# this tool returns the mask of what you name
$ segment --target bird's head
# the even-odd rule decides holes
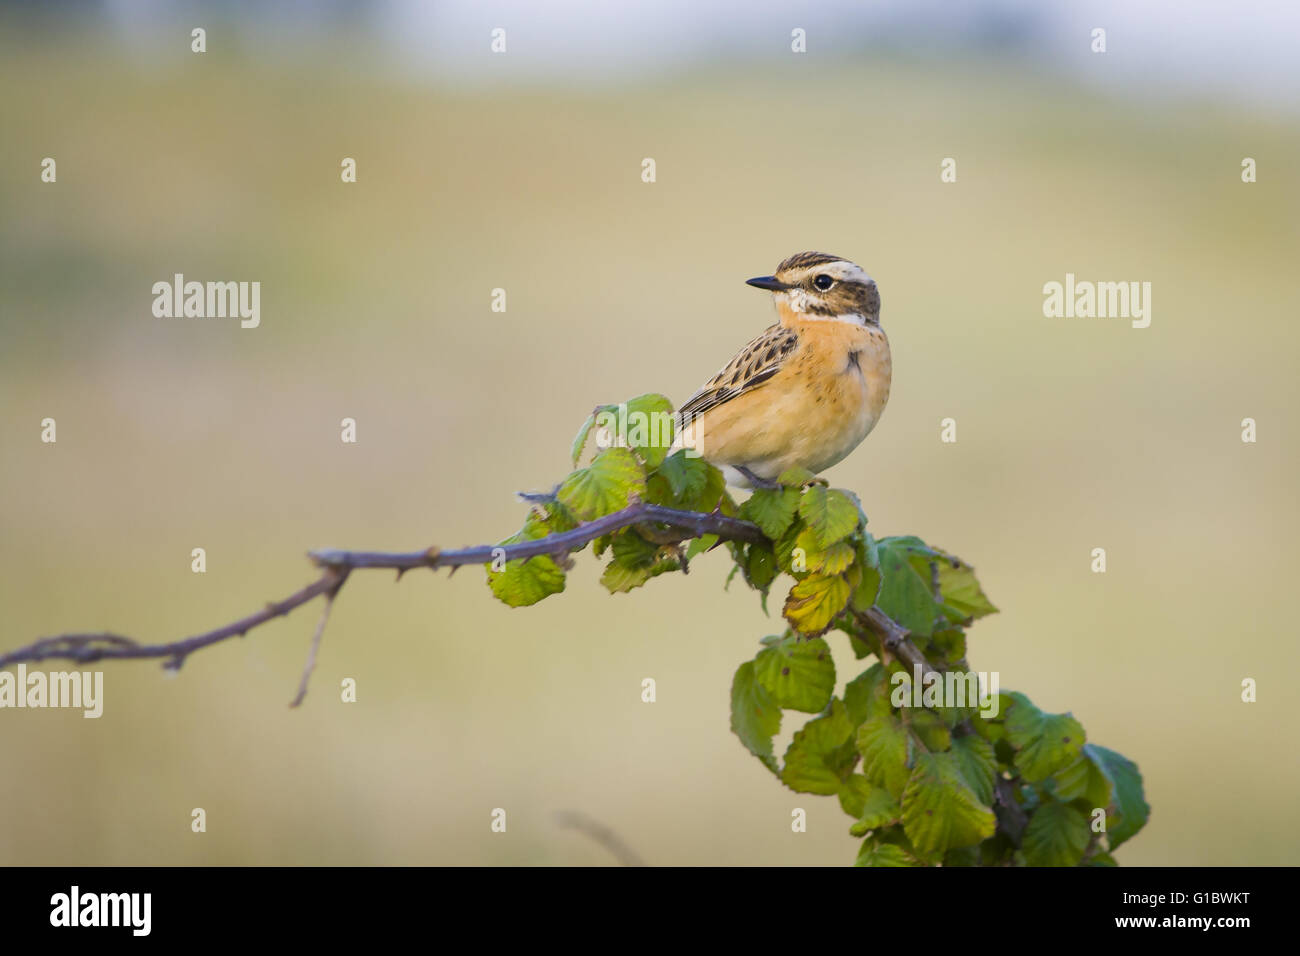
[[[816,319],[848,322],[859,325],[879,325],[880,299],[876,284],[857,264],[839,257],[817,252],[804,252],[792,256],[781,262],[773,275],[748,279],[747,284],[773,292],[783,322],[793,319]]]

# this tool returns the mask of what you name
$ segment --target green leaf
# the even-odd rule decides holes
[[[847,604],[850,594],[850,587],[843,575],[830,575],[813,574],[795,583],[788,595],[782,613],[795,629],[806,635],[818,635],[825,631],[836,616]]]
[[[787,470],[779,475],[777,480],[779,484],[789,487],[799,488],[812,482],[822,481],[809,470],[800,466],[796,466]]]
[[[943,858],[943,866],[948,867],[972,867],[981,865],[981,855],[979,846],[970,846],[966,847],[955,848],[947,852]]]
[[[1082,726],[1069,714],[1044,714],[1022,694],[1016,693],[1011,695],[1014,702],[1006,718],[1005,724],[1009,743],[1018,750],[1014,764],[1026,782],[1036,783],[1069,766],[1079,755],[1086,739]]]
[[[838,793],[847,780],[857,757],[853,744],[853,727],[847,717],[842,701],[837,699],[832,701],[830,714],[810,720],[803,728],[795,733],[786,754],[781,779],[787,786],[796,791],[827,795]]]
[[[776,490],[756,489],[741,506],[739,516],[758,525],[765,535],[772,540],[778,540],[790,526],[798,510],[801,496],[798,488],[788,487]]]
[[[917,735],[928,750],[933,751],[943,751],[949,748],[952,741],[951,734],[947,726],[939,716],[928,710],[913,709],[909,711],[910,725],[913,732]]]
[[[1150,807],[1144,798],[1143,781],[1137,765],[1120,754],[1107,748],[1092,744],[1086,744],[1084,750],[1089,758],[1111,783],[1117,819],[1107,818],[1107,843],[1112,852],[1138,832],[1146,823],[1150,815]]]
[[[906,548],[897,544],[897,539],[882,539],[878,544],[882,578],[876,605],[885,613],[914,635],[928,636],[933,633],[940,613],[929,584],[921,578],[909,560]]]
[[[860,562],[863,567],[879,569],[879,546],[872,534],[864,529],[858,539],[858,544],[860,555]]]
[[[556,498],[542,502],[533,502],[526,517],[523,529],[510,540],[536,539],[551,534],[560,533],[573,529],[578,523],[576,516]]]
[[[915,859],[902,848],[894,844],[877,844],[872,837],[864,841],[860,849],[854,865],[864,867],[914,867],[919,865]]]
[[[598,446],[603,449],[614,447],[634,449],[650,468],[655,468],[662,462],[673,442],[674,426],[671,402],[662,395],[646,394],[617,405],[599,405],[580,428],[571,448],[573,466],[577,466],[593,429],[598,429]]]
[[[711,512],[716,509],[727,515],[734,515],[737,510],[726,490],[726,482],[721,472],[702,458],[691,457],[687,450],[673,453],[649,478],[647,484],[649,501],[690,511]]]
[[[643,469],[633,453],[626,448],[614,447],[601,452],[588,467],[573,472],[562,484],[558,493],[559,500],[575,514],[586,521],[615,512],[627,506],[631,495],[646,496],[646,482]]]
[[[684,500],[697,498],[709,487],[711,467],[703,458],[689,457],[684,449],[676,452],[667,458],[658,466],[656,474],[662,476],[668,484],[672,503],[676,504]]]
[[[965,659],[966,651],[966,638],[964,632],[958,628],[948,628],[937,632],[932,635],[929,647],[929,653],[932,663],[938,663],[937,657],[956,667]],[[978,701],[974,702],[967,700],[967,706],[978,706]]]
[[[636,449],[649,468],[655,468],[663,461],[673,442],[674,436],[673,405],[667,398],[658,394],[650,393],[633,398],[626,403],[626,418],[619,423],[625,426],[620,437],[627,446]]]
[[[854,594],[853,605],[858,611],[865,611],[877,603],[882,580],[879,569],[863,568],[860,583]]]
[[[819,571],[826,575],[844,574],[858,557],[858,553],[848,541],[837,541],[817,556],[816,563],[809,567],[809,571]]]
[[[977,714],[969,718],[970,723],[977,733],[995,747],[995,755],[997,752],[997,746],[1000,741],[1004,743],[1005,733],[1005,725],[1000,721],[984,717]]]
[[[765,593],[779,572],[773,552],[767,545],[755,543],[747,546],[745,552],[744,570],[746,579],[750,586]]]
[[[630,568],[643,567],[653,564],[659,555],[659,545],[646,540],[635,528],[626,528],[612,535],[611,546],[614,560],[620,564]]]
[[[796,538],[795,547],[804,549],[806,570],[810,572],[820,572],[824,574],[840,574],[847,570],[853,563],[857,555],[856,550],[846,541],[837,542],[825,549],[820,546],[811,528],[804,528]]]
[[[648,541],[633,527],[615,533],[609,538],[613,559],[601,576],[601,583],[612,593],[626,592],[645,583],[654,576],[680,568],[676,558],[662,555],[660,546]]]
[[[706,534],[698,538],[692,539],[686,550],[686,558],[689,560],[697,556],[708,551],[718,543],[718,539],[717,535],[711,534]]]
[[[782,536],[773,542],[773,549],[777,559],[778,565],[782,570],[793,575],[801,576],[807,570],[795,572],[793,565],[793,551],[798,537],[802,531],[803,526],[801,521],[795,520]]]
[[[1069,765],[1057,771],[1044,782],[1044,787],[1058,799],[1067,802],[1081,799],[1087,802],[1089,807],[1107,809],[1111,804],[1111,783],[1087,755],[1085,745],[1083,753]]]
[[[869,791],[862,795],[859,812],[855,815],[859,817],[850,828],[850,835],[861,836],[870,831],[890,826],[899,821],[902,813],[896,801],[886,789],[872,786]],[[862,775],[854,775],[854,779],[866,780]]]
[[[895,549],[904,553],[920,555],[928,558],[941,556],[940,552],[930,546],[919,537],[910,535],[904,536],[890,536],[879,540],[878,545]]]
[[[983,804],[991,806],[993,801],[995,776],[997,771],[996,759],[992,745],[981,737],[974,734],[969,734],[965,736],[954,738],[951,751],[963,779]]]
[[[501,571],[493,571],[491,565],[487,565],[487,582],[492,592],[499,600],[512,607],[530,606],[552,594],[562,592],[565,586],[565,573],[550,556],[540,555],[525,559],[518,559],[506,562]]]
[[[1022,837],[1022,849],[1027,864],[1033,866],[1074,866],[1079,863],[1089,842],[1090,832],[1087,820],[1079,810],[1061,802],[1049,799],[1042,803],[1032,814]]]
[[[772,696],[757,679],[753,661],[746,661],[739,667],[734,676],[731,693],[731,728],[750,752],[757,756],[774,774],[779,772],[773,748],[772,739],[780,730],[781,710]]]
[[[841,808],[851,817],[856,818],[860,817],[865,807],[866,801],[870,794],[877,789],[861,773],[852,773],[841,785],[837,793]]]
[[[571,447],[572,465],[576,468],[587,443],[590,433],[596,424],[596,416],[612,407],[607,405],[598,406],[587,418],[576,435]]]
[[[856,746],[862,757],[862,772],[872,784],[886,788],[891,795],[897,799],[902,795],[910,774],[908,767],[909,738],[906,730],[893,716],[870,717],[857,729]]]
[[[944,704],[926,705],[929,709],[940,717],[948,727],[953,728],[963,721],[978,715],[981,705],[979,676],[976,672],[955,668],[939,675],[941,681],[933,686],[941,699],[952,701],[951,706]],[[942,659],[944,655],[934,653],[933,645],[928,649],[928,656],[931,661]],[[926,698],[927,691],[923,678],[923,702]],[[989,695],[988,700],[994,699]]]
[[[844,696],[846,707],[852,723],[859,726],[870,717],[889,717],[892,713],[890,702],[890,688],[888,676],[883,665],[877,662],[846,684]]]
[[[644,584],[652,578],[664,573],[679,570],[679,565],[675,559],[666,558],[648,565],[633,567],[628,567],[615,561],[607,566],[600,579],[600,583],[612,593],[625,593]]]
[[[990,807],[982,803],[972,789],[966,784],[956,759],[950,754],[919,754],[902,798],[902,818],[904,829],[914,848],[924,858],[939,858],[950,848],[974,845],[992,836],[996,825],[995,817]]]
[[[953,610],[959,620],[972,620],[997,612],[997,608],[991,604],[980,587],[973,568],[954,558],[945,558],[937,561],[939,587],[946,607]]]
[[[754,660],[755,675],[780,707],[809,713],[820,713],[831,699],[836,677],[834,664],[828,644],[821,637],[803,642],[793,635],[788,635],[759,652]]]
[[[855,532],[863,516],[857,505],[842,491],[828,489],[820,485],[812,485],[803,492],[799,502],[799,513],[814,534],[818,547],[825,549]]]
[[[864,530],[858,542],[858,565],[861,577],[852,599],[854,608],[860,611],[866,611],[877,603],[882,581],[878,547],[871,535]]]

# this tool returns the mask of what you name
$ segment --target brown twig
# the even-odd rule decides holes
[[[854,610],[853,614],[860,623],[879,637],[884,652],[904,662],[913,674],[918,667],[922,675],[936,670],[911,640],[908,631],[878,608],[874,606],[865,611]]]
[[[224,640],[245,634],[250,630],[273,619],[284,615],[335,587],[337,573],[327,572],[320,578],[281,601],[268,603],[263,609],[216,629],[173,642],[162,644],[141,644],[129,638],[107,633],[72,633],[39,639],[31,644],[0,656],[0,667],[16,663],[60,659],[82,664],[109,659],[164,659],[164,666],[172,670],[178,670],[191,653]]]
[[[310,677],[314,670],[322,636],[336,597],[349,573],[347,569],[340,571],[331,567],[327,573],[335,576],[337,583],[325,595],[325,604],[311,643],[297,693],[289,707],[296,708],[301,704],[306,695]]]

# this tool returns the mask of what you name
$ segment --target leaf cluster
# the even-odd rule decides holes
[[[791,790],[835,797],[852,820],[848,833],[860,840],[857,865],[1114,865],[1113,851],[1139,831],[1150,816],[1137,766],[1115,751],[1087,742],[1085,730],[1072,715],[1044,713],[1022,693],[981,691],[967,663],[967,631],[974,621],[996,611],[968,564],[914,536],[873,537],[857,496],[797,468],[779,477],[780,488],[756,490],[738,507],[717,468],[683,450],[672,451],[671,404],[660,395],[643,395],[620,406],[601,406],[586,420],[573,444],[574,471],[544,500],[536,501],[521,530],[504,543],[538,539],[613,513],[638,500],[689,511],[716,512],[750,521],[763,532],[761,542],[725,541],[736,575],[759,593],[763,606],[783,575],[790,582],[781,606],[783,633],[764,638],[756,655],[736,669],[731,691],[731,727],[746,747]],[[692,557],[719,546],[718,538],[645,523],[596,538],[592,551],[607,562],[600,581],[612,592],[627,592],[666,572],[686,570]],[[570,558],[566,553],[511,561],[487,571],[492,593],[512,606],[529,605],[563,589]],[[870,627],[867,612],[874,609],[897,623],[930,666],[924,673],[908,669]],[[871,661],[836,694],[837,673],[827,634],[844,633],[856,661]],[[810,714],[779,760],[773,743],[787,711]],[[598,449],[587,465],[577,467],[594,432]],[[639,429],[636,423],[656,418],[668,427]]]

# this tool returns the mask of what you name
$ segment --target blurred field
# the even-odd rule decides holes
[[[768,301],[741,281],[808,247],[853,257],[878,279],[895,360],[894,396],[879,428],[830,478],[860,493],[877,534],[917,533],[973,562],[1000,613],[972,630],[970,661],[1049,710],[1073,710],[1095,740],[1139,762],[1154,816],[1119,858],[1127,864],[1284,864],[1299,852],[1296,682],[1285,675],[1297,575],[1296,290],[1300,189],[1283,171],[1300,152],[1297,125],[1194,105],[1161,108],[1093,97],[1006,64],[887,61],[831,65],[787,56],[609,92],[551,88],[442,89],[375,75],[361,54],[328,47],[279,65],[211,54],[144,63],[89,35],[36,40],[8,34],[0,64],[0,600],[3,650],[63,630],[110,629],[155,641],[214,627],[308,581],[307,548],[457,546],[505,537],[523,518],[512,492],[547,487],[566,472],[568,441],[592,405],[658,390],[680,401],[773,317]],[[152,664],[107,664],[105,717],[48,711],[0,711],[0,863],[607,863],[603,849],[553,824],[554,810],[577,809],[607,824],[652,864],[850,863],[856,850],[835,800],[786,792],[728,732],[729,679],[760,637],[778,629],[714,556],[630,596],[605,596],[591,557],[580,558],[566,594],[515,612],[493,601],[477,568],[447,576],[356,574],[339,599],[305,707],[290,712],[315,608],[195,657],[170,681]],[[178,271],[190,278],[262,281],[262,324],[152,318],[150,285]],[[1069,272],[1086,279],[1151,281],[1154,321],[1042,318],[1042,285]],[[339,184],[341,157],[357,157],[360,183]],[[790,834],[791,807],[808,808],[810,833]],[[1259,160],[1260,183],[1240,184],[1241,157]],[[342,417],[358,419],[360,444],[339,443]],[[341,678],[357,678],[359,703],[338,703]],[[58,159],[58,184],[39,183],[41,157]],[[1091,548],[1108,549],[1109,573],[1089,573]],[[508,835],[488,831],[493,807],[509,810]],[[58,445],[38,441],[43,417],[58,419]],[[958,183],[939,183],[940,159],[957,158]],[[959,443],[939,442],[939,421],[957,418]],[[1244,416],[1259,420],[1259,444],[1239,441]],[[190,573],[190,550],[207,548],[208,574]],[[190,808],[207,809],[208,833],[190,833]],[[490,290],[507,288],[508,313],[489,312]],[[1246,676],[1259,680],[1259,703],[1238,701]],[[658,704],[638,699],[645,676],[658,680]],[[644,156],[658,161],[658,183],[639,181]]]

